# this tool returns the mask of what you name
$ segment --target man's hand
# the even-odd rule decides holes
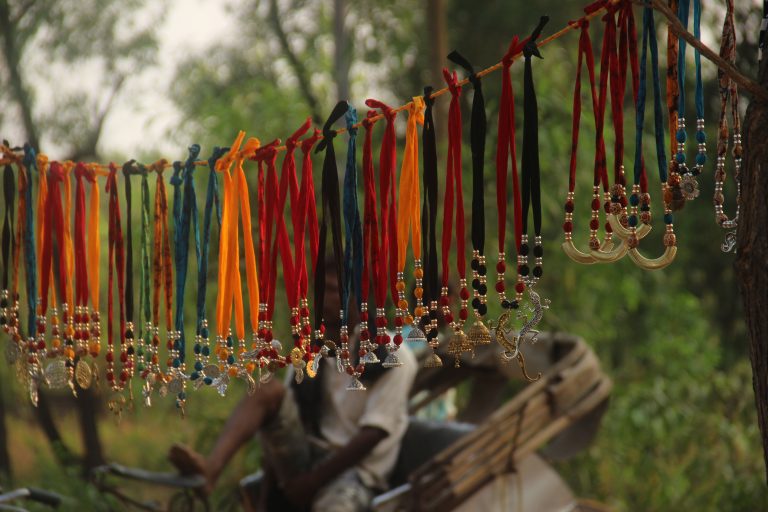
[[[292,477],[283,486],[282,490],[285,496],[292,505],[299,507],[308,507],[319,490],[321,486],[318,476],[315,471],[308,471]]]

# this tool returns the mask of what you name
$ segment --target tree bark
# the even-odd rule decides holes
[[[350,81],[349,76],[351,64],[351,41],[345,26],[345,20],[347,5],[347,0],[334,0],[334,34],[335,48],[334,63],[338,100],[350,100]]]
[[[426,4],[426,16],[428,28],[430,60],[429,67],[430,85],[437,90],[445,85],[442,72],[448,51],[448,44],[446,18],[446,0],[428,0]],[[444,140],[447,121],[448,101],[435,102],[434,111],[436,135],[437,140]]]
[[[21,52],[17,47],[16,26],[18,19],[12,20],[8,0],[0,0],[0,31],[3,41],[3,55],[8,71],[11,92],[20,110],[22,121],[25,131],[27,142],[35,148],[39,148],[39,135],[33,119],[32,103],[22,76],[20,68]]]
[[[312,91],[308,71],[291,47],[290,42],[281,22],[279,9],[277,0],[271,0],[270,5],[269,14],[270,24],[281,45],[284,54],[295,73],[299,84],[299,88],[306,101],[311,113],[314,123],[321,126],[325,122],[319,106],[319,102]]]
[[[98,396],[92,389],[79,389],[76,400],[80,421],[81,432],[84,448],[83,467],[86,477],[90,472],[90,470],[105,463],[99,436],[97,420]]]
[[[768,161],[768,102],[754,97],[748,107],[744,125],[744,156],[741,187],[741,209],[737,233],[737,251],[736,268],[745,310],[753,375],[753,386],[766,466],[768,470],[768,313],[768,268],[766,264],[768,260],[768,209],[765,202],[768,197],[768,178],[763,167]],[[768,60],[764,59],[760,64],[758,82],[763,87],[768,87]]]

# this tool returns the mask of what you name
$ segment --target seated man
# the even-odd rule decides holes
[[[245,396],[234,410],[210,453],[206,457],[184,446],[173,445],[168,458],[184,474],[202,474],[207,481],[205,492],[210,492],[228,462],[240,448],[258,432],[262,441],[266,479],[261,495],[267,494],[267,487],[274,487],[294,509],[330,512],[352,512],[368,510],[373,496],[387,488],[387,481],[398,457],[401,441],[408,424],[407,406],[409,393],[417,370],[417,363],[410,350],[404,346],[397,352],[403,366],[387,370],[379,365],[368,365],[362,379],[368,391],[346,391],[350,376],[337,372],[335,359],[325,358],[315,379],[306,378],[298,386],[293,379],[293,373],[289,371],[284,384],[275,379],[260,386],[252,396]],[[336,315],[326,314],[330,339],[337,339],[339,303],[335,277],[327,281],[327,311],[335,311]],[[268,498],[262,495],[262,507]]]

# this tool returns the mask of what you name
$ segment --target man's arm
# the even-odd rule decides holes
[[[284,491],[288,499],[296,505],[304,505],[309,504],[318,490],[348,469],[352,468],[364,459],[389,434],[381,428],[365,426],[344,446],[336,451],[327,459],[308,472],[296,476],[285,483]]]

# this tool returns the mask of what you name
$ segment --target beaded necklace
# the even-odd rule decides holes
[[[645,6],[643,14],[643,44],[640,61],[640,85],[637,106],[636,129],[636,147],[634,171],[635,177],[632,193],[630,197],[631,213],[629,217],[630,234],[627,240],[630,258],[640,267],[650,270],[664,268],[673,261],[676,253],[676,241],[671,210],[672,195],[669,190],[664,143],[664,133],[660,86],[658,70],[658,51],[655,36],[655,26],[652,9]],[[649,259],[638,252],[639,238],[636,233],[638,222],[638,205],[641,211],[639,221],[650,225],[650,194],[641,192],[640,185],[642,173],[642,143],[645,112],[646,87],[646,64],[649,45],[650,46],[651,62],[654,96],[654,117],[656,148],[659,176],[662,186],[664,205],[664,219],[666,230],[663,239],[665,250],[663,255],[655,259]],[[674,62],[670,62],[667,67],[674,68]],[[667,101],[670,105],[675,102]]]
[[[367,303],[369,295],[369,279],[373,279],[375,320],[377,324],[377,330],[376,343],[380,341],[379,320],[379,312],[386,300],[386,291],[385,280],[380,280],[380,250],[386,251],[386,247],[381,247],[378,240],[378,221],[375,177],[372,146],[372,130],[375,123],[370,119],[377,114],[372,109],[363,120],[362,124],[365,131],[363,151],[363,166],[364,210],[362,288],[361,295],[363,299],[360,309],[360,350],[366,350],[365,355],[360,358],[361,364],[374,364],[380,362],[376,354],[376,345],[371,341],[371,337]]]
[[[590,236],[589,243],[590,250],[610,250],[612,246],[610,225],[606,224],[605,238],[603,242],[599,241],[597,233],[600,225],[599,214],[601,208],[600,195],[600,184],[607,187],[607,177],[605,169],[606,156],[603,129],[606,100],[606,87],[608,76],[608,54],[605,50],[610,48],[610,41],[616,38],[610,29],[605,31],[600,77],[600,92],[598,96],[596,89],[593,51],[589,31],[589,22],[584,18],[577,22],[581,30],[579,42],[577,68],[574,88],[572,126],[572,140],[570,160],[569,187],[564,209],[565,217],[563,227],[565,239],[562,245],[563,250],[573,261],[583,264],[593,264],[598,261],[588,252],[583,252],[575,247],[572,238],[578,142],[579,138],[579,126],[581,114],[581,77],[582,63],[586,62],[593,110],[597,134],[596,141],[593,180],[593,196],[591,204]]]
[[[455,356],[455,367],[459,366],[460,354],[472,349],[467,338],[462,329],[464,323],[468,317],[468,300],[470,295],[467,287],[465,243],[465,224],[463,198],[461,145],[462,141],[462,126],[459,100],[462,88],[458,83],[457,74],[444,69],[442,74],[448,85],[451,96],[448,119],[448,132],[449,136],[446,181],[444,200],[444,220],[442,236],[442,284],[440,301],[442,308],[443,317],[453,332],[449,341],[448,351]],[[454,222],[456,227],[456,264],[459,281],[459,292],[460,302],[459,318],[457,321],[450,310],[449,285],[450,270],[449,259]],[[454,219],[454,201],[455,203],[455,222]]]
[[[91,377],[97,375],[95,360],[100,351],[100,314],[98,310],[98,292],[94,293],[92,289],[98,282],[98,259],[95,263],[89,260],[93,253],[98,257],[98,223],[95,230],[90,221],[90,216],[86,221],[85,192],[84,179],[95,184],[96,174],[82,162],[76,164],[74,172],[76,180],[74,228],[73,245],[76,282],[75,299],[72,329],[76,355],[80,358],[75,371],[78,376],[78,384],[85,389],[90,385],[87,368],[88,364],[84,358],[87,354],[91,354]],[[91,186],[91,216],[98,218],[98,186]],[[90,313],[88,308],[89,296],[93,308]],[[86,242],[86,233],[89,241],[93,237],[94,244]]]
[[[273,226],[275,222],[277,203],[279,199],[278,180],[276,170],[276,147],[280,141],[276,140],[257,149],[251,160],[258,161],[258,192],[259,246],[259,287],[261,302],[259,306],[258,340],[256,346],[273,346],[275,353],[276,361],[281,359],[282,344],[273,337],[273,321],[276,279],[276,253],[273,253],[273,246],[277,248],[277,237],[273,240]],[[267,367],[273,373],[280,365],[273,363]],[[279,364],[291,364],[291,358],[287,358]],[[265,176],[263,163],[267,164]]]
[[[425,109],[422,136],[424,180],[424,201],[422,213],[422,229],[425,267],[424,292],[424,305],[422,323],[431,352],[425,360],[424,367],[442,367],[442,362],[436,351],[439,346],[438,333],[438,304],[440,289],[438,274],[437,239],[438,179],[435,128],[433,117],[433,110],[434,100],[431,96],[433,87],[426,86],[424,90]]]
[[[397,260],[397,249],[395,201],[396,143],[394,123],[398,112],[380,101],[368,99],[365,104],[371,108],[380,109],[386,120],[385,132],[382,142],[379,163],[380,222],[379,249],[373,256],[374,279],[378,285],[376,317],[377,333],[376,339],[378,345],[386,345],[388,354],[382,365],[388,368],[401,365],[395,353],[403,340],[401,332],[403,321],[401,316],[395,316],[395,334],[391,339],[387,331],[387,322],[385,309],[387,272],[387,261],[394,263],[395,273],[390,272],[391,296],[396,308],[398,295],[396,270]],[[369,113],[369,118],[373,116]]]
[[[193,349],[195,361],[190,377],[194,387],[198,388],[204,384],[210,385],[215,377],[219,377],[220,371],[218,366],[209,364],[210,350],[210,331],[206,311],[209,251],[211,234],[211,226],[215,209],[219,233],[221,233],[222,212],[219,199],[218,184],[215,168],[216,163],[227,150],[226,148],[215,147],[211,156],[208,160],[209,174],[202,228],[202,242],[200,248],[198,264],[198,279],[196,299],[196,334]]]
[[[616,6],[619,11],[618,25],[619,41],[618,49],[609,43],[610,88],[612,116],[615,137],[614,150],[614,183],[611,189],[608,220],[610,230],[623,241],[611,250],[604,248],[590,251],[590,255],[598,262],[607,263],[617,261],[627,254],[629,248],[625,240],[630,236],[625,170],[623,162],[624,156],[624,100],[627,78],[627,63],[631,71],[633,101],[636,105],[639,89],[639,66],[637,50],[637,37],[632,2],[625,1]],[[651,230],[650,224],[640,223],[635,230],[638,239],[644,238]],[[641,159],[641,192],[647,191],[647,182],[644,163]],[[613,22],[612,11],[608,11],[611,15],[604,18],[607,24]]]
[[[272,254],[272,265],[276,270],[276,256],[279,249],[282,264],[288,305],[290,309],[290,320],[293,342],[293,347],[290,356],[295,369],[295,378],[298,384],[304,379],[304,369],[310,357],[308,339],[302,336],[300,322],[299,298],[300,274],[298,257],[299,237],[303,238],[304,220],[306,213],[305,202],[300,204],[300,195],[295,162],[295,151],[299,145],[299,140],[310,128],[312,120],[308,120],[286,140],[286,153],[282,165],[275,217],[277,226],[276,239]],[[291,218],[294,236],[295,251],[292,252],[283,213],[289,192],[291,200]],[[260,366],[269,361],[268,354],[261,350],[256,355]]]
[[[2,252],[1,256],[3,265],[2,276],[2,281],[0,285],[0,324],[6,334],[12,335],[11,329],[16,327],[11,322],[12,315],[11,302],[12,298],[9,288],[10,284],[9,280],[10,270],[13,265],[12,258],[12,248],[15,244],[13,231],[14,219],[13,211],[15,206],[15,195],[16,189],[15,180],[10,158],[5,154],[6,150],[10,151],[7,141],[3,141],[4,145],[2,149],[4,156],[3,184],[4,210],[2,230],[0,237]]]
[[[48,181],[43,205],[38,204],[40,211],[44,211],[48,221],[41,233],[40,245],[41,263],[39,269],[41,278],[39,319],[46,319],[49,297],[55,297],[55,293],[48,294],[53,274],[53,246],[54,234],[60,247],[64,247],[64,227],[60,185],[65,177],[60,163],[54,162],[50,167],[50,172],[41,174],[41,180]],[[51,301],[54,305],[51,320],[51,345],[46,355],[54,360],[46,366],[45,375],[49,388],[60,388],[69,385],[75,394],[74,381],[75,353],[72,339],[67,339],[66,345],[62,348],[60,326],[55,303]],[[62,257],[59,260],[59,297],[62,302],[62,310],[65,316],[65,322],[68,315],[67,299],[66,258]],[[38,157],[39,169],[46,169],[48,164]],[[61,354],[63,359],[53,359]]]
[[[720,109],[717,154],[717,162],[715,174],[715,188],[713,201],[715,212],[715,220],[719,226],[727,231],[725,239],[720,248],[725,252],[729,252],[735,248],[736,240],[736,229],[739,217],[741,188],[741,178],[740,174],[743,150],[741,139],[741,126],[738,106],[739,100],[738,85],[720,68],[718,74],[720,93]],[[733,218],[729,218],[724,212],[723,207],[725,200],[723,193],[723,189],[726,176],[726,161],[728,149],[728,125],[727,114],[729,104],[733,130],[732,138],[733,144],[732,154],[734,162],[734,170],[733,174],[736,185],[736,210]],[[734,64],[736,56],[736,40],[734,18],[734,0],[726,0],[727,11],[723,26],[721,43],[720,56],[728,62]]]
[[[704,103],[700,51],[694,47],[695,72],[696,77],[695,103],[697,117],[696,126],[696,140],[698,148],[694,166],[688,167],[686,161],[686,153],[685,149],[687,137],[685,121],[686,114],[685,93],[686,61],[686,41],[679,36],[679,49],[677,63],[678,95],[678,112],[676,136],[677,150],[671,169],[670,177],[673,181],[673,189],[679,189],[684,200],[692,200],[699,196],[698,182],[696,178],[701,172],[706,161],[706,135],[704,129]],[[693,0],[693,29],[695,38],[700,40],[701,24],[701,0]],[[678,17],[687,31],[690,4],[690,0],[679,0],[678,11]]]
[[[150,165],[150,170],[157,173],[154,209],[154,233],[152,257],[153,290],[152,311],[154,332],[152,339],[152,371],[157,381],[161,383],[160,393],[163,397],[167,392],[168,375],[161,370],[159,362],[159,355],[160,339],[159,335],[160,323],[160,294],[164,288],[164,306],[166,325],[166,346],[169,352],[172,348],[174,335],[172,309],[173,280],[170,244],[170,235],[168,227],[168,212],[167,195],[163,176],[163,172],[167,165],[167,161],[161,160]],[[172,367],[170,356],[166,361],[166,368]]]
[[[7,160],[4,170],[4,197],[6,201],[6,209],[2,239],[3,252],[7,255],[3,258],[6,263],[4,278],[7,274],[7,266],[12,266],[10,285],[4,284],[3,289],[4,293],[0,299],[0,303],[4,304],[1,310],[6,321],[3,325],[3,330],[10,336],[10,342],[6,345],[5,356],[9,364],[15,364],[21,361],[26,364],[22,358],[23,354],[23,336],[20,318],[20,302],[18,290],[18,279],[21,251],[21,244],[24,220],[24,193],[22,186],[25,179],[23,166],[20,159],[9,146],[8,141],[3,141],[3,152]],[[14,192],[18,193],[19,202],[16,226],[14,231],[14,219],[13,210],[15,197]],[[11,163],[15,163],[19,172],[18,189],[16,189]],[[6,247],[10,248],[8,253]]]
[[[343,293],[344,283],[343,250],[342,246],[339,184],[333,140],[337,134],[332,125],[348,112],[348,103],[342,100],[334,108],[323,127],[323,137],[314,152],[324,152],[321,195],[323,199],[323,214],[319,234],[319,242],[314,283],[315,299],[314,303],[315,311],[315,320],[314,345],[322,348],[321,354],[328,356],[330,350],[338,350],[335,342],[325,339],[325,315],[326,257],[326,242],[329,227],[331,231],[333,254],[339,293]]]
[[[448,59],[461,66],[469,73],[468,78],[474,90],[471,115],[470,136],[472,160],[472,213],[471,236],[473,249],[471,262],[473,298],[472,305],[475,316],[475,321],[467,333],[469,343],[475,346],[491,344],[490,334],[482,319],[487,313],[487,270],[485,252],[485,236],[484,163],[487,122],[485,110],[485,104],[482,87],[482,82],[467,59],[454,50],[448,55]]]
[[[119,198],[117,190],[117,167],[114,163],[110,163],[110,172],[107,179],[106,190],[109,195],[108,258],[108,283],[107,296],[108,300],[107,319],[107,346],[106,363],[107,379],[113,391],[122,391],[130,382],[134,366],[134,351],[132,341],[128,334],[125,318],[124,296],[125,290],[125,254],[124,241],[121,224]],[[118,324],[120,339],[120,360],[122,368],[119,374],[119,378],[115,378],[115,369],[113,313],[113,266],[116,270],[119,310]]]
[[[317,263],[317,256],[319,248],[319,232],[313,174],[313,165],[311,157],[312,148],[318,142],[322,136],[321,130],[315,129],[313,134],[301,142],[302,158],[302,174],[299,197],[299,204],[306,208],[306,213],[302,222],[297,222],[300,229],[295,233],[299,233],[296,259],[299,270],[299,298],[300,330],[305,345],[310,353],[306,368],[307,374],[312,378],[316,375],[320,359],[321,347],[310,343],[312,332],[308,296],[309,272],[308,274],[305,252],[305,239],[307,231],[309,232],[310,257],[313,271],[314,273]]]
[[[238,339],[238,355],[245,354],[245,329],[244,312],[239,265],[239,239],[238,222],[239,210],[242,209],[243,233],[251,326],[256,337],[256,326],[254,322],[259,316],[259,278],[256,268],[256,258],[252,235],[250,205],[247,184],[243,168],[243,160],[253,155],[260,145],[259,139],[249,138],[242,150],[239,150],[246,133],[241,131],[227,154],[216,162],[216,169],[223,174],[224,191],[219,261],[219,294],[217,304],[217,345],[216,350],[220,368],[227,370],[211,382],[222,396],[226,393],[230,378],[239,377],[246,381],[249,393],[255,392],[255,382],[250,374],[250,363],[243,364],[243,360],[238,361],[235,355],[234,341],[230,327],[232,307],[234,302],[235,328]],[[235,177],[229,171],[233,162],[235,163]]]
[[[408,117],[406,132],[406,140],[399,184],[399,209],[397,218],[398,252],[397,257],[398,263],[397,304],[400,317],[404,319],[405,324],[411,326],[406,341],[427,341],[424,333],[413,319],[423,317],[423,279],[424,275],[422,257],[420,214],[420,197],[418,169],[418,125],[424,124],[424,102],[422,97],[414,97],[407,107]],[[416,284],[414,292],[416,299],[416,307],[411,315],[405,293],[406,284],[404,280],[404,275],[409,237],[409,233],[413,250],[414,262],[414,269],[413,273]]]
[[[357,173],[356,156],[357,118],[356,109],[350,105],[345,115],[346,126],[349,136],[343,188],[343,210],[345,230],[344,285],[342,290],[341,331],[340,337],[341,349],[338,360],[342,370],[350,376],[350,381],[346,390],[365,390],[366,388],[359,379],[366,369],[362,360],[367,354],[367,349],[362,347],[358,349],[359,362],[355,366],[352,361],[348,329],[350,293],[354,292],[356,305],[359,313],[364,302],[362,295],[362,283],[363,237],[357,199]]]
[[[518,36],[514,36],[506,53],[502,60],[502,89],[499,110],[496,160],[497,208],[499,213],[498,234],[498,259],[496,267],[497,279],[495,286],[502,308],[506,310],[519,308],[519,303],[522,299],[522,290],[516,293],[515,300],[507,300],[505,278],[506,264],[505,249],[507,206],[508,201],[507,180],[507,171],[511,163],[515,248],[519,245],[522,234],[522,209],[518,175],[515,136],[514,94],[510,74],[513,57],[519,53],[527,40],[520,42]]]

